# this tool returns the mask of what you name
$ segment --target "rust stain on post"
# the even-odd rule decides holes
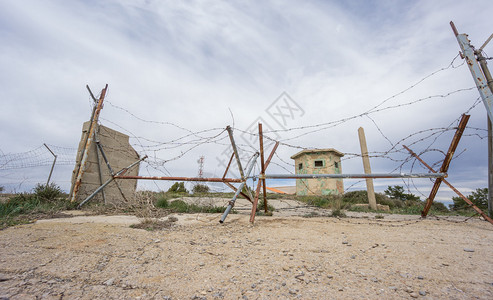
[[[450,24],[455,35],[456,36],[460,35],[459,34],[458,31],[455,26],[455,24],[451,21],[450,20]]]

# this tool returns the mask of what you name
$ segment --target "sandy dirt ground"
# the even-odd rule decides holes
[[[247,211],[229,215],[224,224],[219,224],[219,214],[174,215],[178,220],[169,228],[157,231],[130,228],[131,224],[140,223],[134,216],[81,216],[37,221],[36,223],[11,227],[0,232],[0,299],[342,299],[385,299],[408,298],[435,299],[493,299],[493,225],[478,219],[465,220],[460,218],[438,220],[430,218],[422,220],[415,216],[395,216],[385,215],[385,219],[376,219],[369,213],[350,218],[328,218],[324,210],[317,212],[318,217],[306,218],[294,214],[297,208],[278,211],[271,217],[257,217],[255,225],[249,224]],[[301,215],[309,213],[301,208]]]

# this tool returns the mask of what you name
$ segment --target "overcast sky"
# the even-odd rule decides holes
[[[258,145],[248,133],[256,133],[256,124],[262,120],[268,137],[282,142],[268,173],[295,172],[290,156],[306,148],[334,148],[345,153],[360,153],[357,130],[361,125],[365,129],[369,151],[375,156],[392,149],[389,156],[372,158],[372,170],[376,173],[399,172],[427,172],[416,163],[409,162],[400,167],[407,155],[402,149],[402,144],[410,145],[417,153],[432,149],[422,156],[431,164],[440,161],[448,148],[460,115],[470,109],[471,119],[449,170],[449,181],[465,194],[487,185],[486,113],[468,69],[458,55],[459,47],[448,22],[454,21],[460,33],[468,33],[473,45],[480,47],[493,31],[493,2],[488,0],[469,2],[463,1],[131,1],[55,1],[0,1],[0,94],[2,105],[0,112],[0,155],[24,153],[47,143],[66,156],[74,155],[80,138],[82,123],[90,118],[92,102],[85,87],[87,83],[97,95],[107,82],[109,88],[100,123],[131,136],[131,142],[139,153],[151,156],[141,167],[141,175],[196,176],[198,168],[197,159],[205,155],[204,172],[209,176],[222,176],[224,168],[221,162],[228,158],[226,126],[231,125],[245,157]],[[35,168],[0,169],[0,183],[8,191],[25,191],[46,180],[50,169],[49,153],[45,152],[46,162]],[[425,199],[432,185],[429,179],[411,181],[375,180],[376,190],[381,192],[389,185],[410,185],[411,191]],[[69,191],[73,164],[61,161],[55,168],[53,180]],[[342,163],[343,173],[363,173],[361,158],[347,155]],[[139,188],[166,189],[169,182],[141,182]],[[345,180],[345,188],[364,189],[364,184],[355,180]],[[444,186],[437,198],[444,201],[455,195]],[[272,181],[271,186],[290,185],[292,181]],[[483,50],[493,54],[493,43]],[[180,145],[169,143],[177,139]]]

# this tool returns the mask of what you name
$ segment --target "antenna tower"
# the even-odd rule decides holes
[[[197,160],[198,166],[199,164],[198,176],[199,178],[203,178],[203,171],[204,161],[205,157],[203,156],[199,156],[201,157]]]

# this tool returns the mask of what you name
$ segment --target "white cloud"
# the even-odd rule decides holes
[[[430,73],[448,65],[459,49],[448,23],[453,19],[461,32],[467,32],[475,45],[479,46],[491,34],[490,1],[481,1],[475,5],[454,1],[374,1],[328,2],[268,1],[263,3],[202,1],[52,1],[0,2],[0,68],[7,71],[0,74],[0,95],[3,99],[0,113],[2,149],[5,153],[22,152],[46,143],[76,148],[82,123],[90,117],[90,100],[85,89],[87,83],[97,93],[107,82],[110,88],[107,100],[144,119],[175,123],[193,131],[232,125],[229,109],[233,112],[236,128],[245,129],[260,116],[269,124],[276,124],[264,110],[285,90],[305,111],[304,117],[289,121],[289,128],[331,122],[360,114],[412,85]],[[364,126],[371,151],[385,151],[391,147],[378,128],[394,143],[419,130],[447,126],[473,104],[478,94],[473,90],[373,114],[373,121],[365,117],[353,119],[339,126],[310,134],[305,130],[281,132],[281,140],[301,134],[300,138],[285,142],[302,147],[334,147],[348,153],[359,153],[356,128]],[[458,89],[474,86],[465,66],[438,73],[414,88],[388,101],[384,106],[402,104],[433,95],[443,95]],[[111,127],[113,122],[137,136],[157,141],[168,141],[187,133],[172,126],[142,122],[107,104],[102,113],[102,123]],[[172,174],[192,176],[196,173],[196,157],[206,154],[206,171],[222,173],[216,159],[226,146],[213,144],[199,147],[178,160],[166,165]],[[475,178],[466,185],[470,190],[486,183],[485,171],[472,172],[487,161],[484,154],[485,140],[470,136],[466,153],[452,163]],[[480,106],[472,111],[471,126],[484,128],[484,108]],[[374,159],[374,170],[390,171],[400,164],[386,159]],[[356,158],[344,162],[344,170],[353,173],[362,171],[360,160]],[[189,148],[185,146],[155,153],[162,159],[174,157]],[[283,146],[278,155],[290,164],[289,156],[300,149]],[[447,150],[450,134],[439,139],[433,147]],[[19,174],[41,183],[44,177],[29,175],[20,169]],[[59,177],[67,185],[70,170]],[[419,143],[414,151],[421,151],[429,144]],[[275,173],[286,171],[273,165]],[[441,157],[428,158],[433,162]],[[459,176],[457,182],[466,182]]]

